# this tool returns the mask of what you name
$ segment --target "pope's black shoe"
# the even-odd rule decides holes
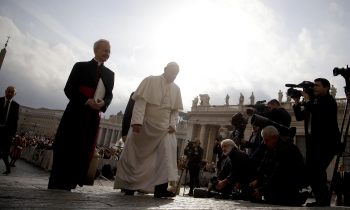
[[[160,185],[155,186],[154,197],[157,198],[164,198],[175,197],[176,195],[176,194],[171,192],[167,190],[168,184],[169,183],[165,183]]]
[[[123,191],[125,194],[126,195],[133,196],[135,192],[135,190],[123,189]]]

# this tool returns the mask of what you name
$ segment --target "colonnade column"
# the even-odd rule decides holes
[[[112,135],[111,133],[110,143],[115,144],[114,138],[116,130],[112,129]]]
[[[105,146],[109,146],[108,141],[109,140],[111,139],[109,139],[110,129],[107,128],[106,131],[106,133],[104,137],[104,141],[103,145]]]
[[[187,134],[186,139],[190,140],[193,139],[193,134],[194,130],[193,132],[194,127],[193,124],[188,124],[187,127]]]
[[[121,135],[121,130],[118,130],[117,138],[116,142],[118,142],[122,136]]]
[[[217,136],[218,128],[213,126],[214,127],[210,127],[208,138],[208,145],[206,153],[206,159],[208,163],[211,163],[213,159],[213,149],[216,136]]]
[[[97,145],[101,145],[102,143],[102,134],[104,129],[100,127],[99,126],[97,141]]]
[[[206,125],[204,124],[202,124],[200,128],[200,132],[199,139],[202,147],[203,147],[205,139],[206,129]]]

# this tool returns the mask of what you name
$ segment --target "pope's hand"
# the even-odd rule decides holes
[[[175,128],[174,128],[171,126],[169,126],[168,131],[168,133],[174,133],[176,131]]]
[[[133,126],[132,124],[133,132],[138,133],[142,132],[141,131],[142,125],[138,124],[134,124]]]

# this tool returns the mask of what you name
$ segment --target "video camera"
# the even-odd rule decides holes
[[[335,67],[333,70],[333,74],[334,76],[338,76],[339,74],[343,76],[344,77],[350,77],[350,70],[347,64],[346,68],[341,68]]]
[[[258,101],[254,104],[256,105],[248,105],[245,107],[249,107],[253,108],[253,111],[248,111],[250,109],[247,109],[247,112],[248,116],[250,116],[254,114],[255,113],[261,114],[266,112],[268,111],[267,108],[266,103],[265,105],[266,100],[260,100],[262,101]]]
[[[290,127],[290,128],[278,123],[258,114],[254,114],[251,119],[251,124],[255,126],[260,126],[258,127],[263,128],[269,125],[271,125],[275,127],[280,133],[281,134],[289,137],[291,141],[293,139],[296,133],[296,128],[294,127]]]
[[[309,81],[304,81],[297,85],[295,84],[285,84],[286,87],[290,87],[289,88],[287,91],[287,95],[291,97],[292,98],[300,98],[302,95],[302,91],[295,89],[296,88],[302,88],[304,92],[305,92],[311,97],[309,98],[313,98],[314,93],[313,89],[314,85],[314,83]]]
[[[339,74],[343,76],[345,80],[346,84],[345,88],[344,86],[345,92],[345,93],[349,93],[350,91],[350,70],[347,64],[346,68],[341,68],[335,67],[333,70],[333,74],[334,76],[338,76]]]

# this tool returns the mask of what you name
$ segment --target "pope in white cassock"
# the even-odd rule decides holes
[[[174,193],[168,191],[168,182],[177,181],[178,177],[177,164],[177,142],[175,134],[178,111],[183,109],[180,88],[173,82],[179,72],[179,68],[178,64],[170,61],[164,69],[164,74],[157,76],[149,76],[143,80],[133,95],[133,99],[135,103],[133,110],[131,121],[131,128],[128,133],[123,151],[117,165],[117,169],[116,178],[114,186],[115,189],[123,189],[126,195],[133,195],[135,190],[139,190],[149,192],[154,192],[154,197],[175,197]]]

